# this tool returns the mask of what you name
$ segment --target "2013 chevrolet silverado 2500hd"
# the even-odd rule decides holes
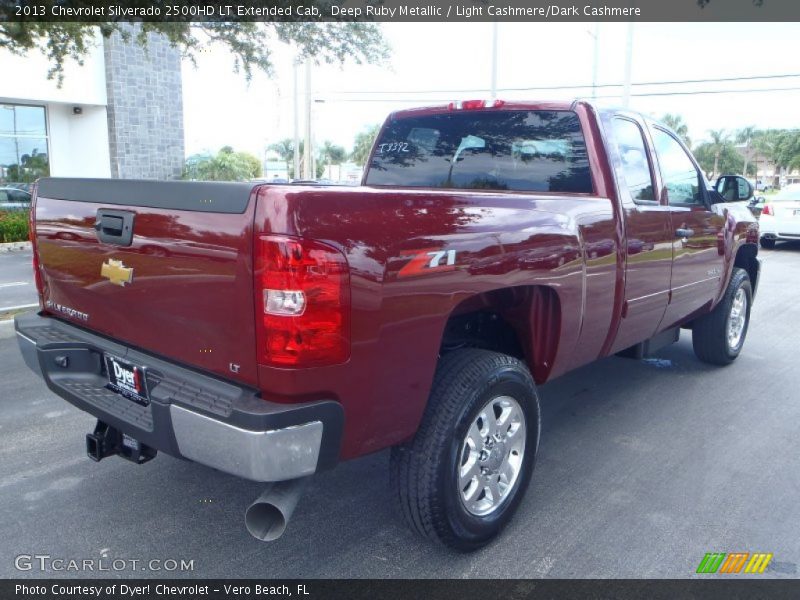
[[[142,463],[161,451],[272,486],[246,513],[247,529],[263,540],[281,534],[306,476],[345,460],[390,447],[392,478],[401,511],[415,531],[455,548],[467,551],[484,545],[509,521],[530,481],[541,432],[536,386],[598,358],[618,353],[640,358],[677,339],[681,329],[690,329],[696,355],[719,366],[732,362],[742,350],[760,269],[757,225],[746,205],[753,190],[744,178],[724,177],[712,188],[679,138],[664,126],[632,112],[597,108],[583,101],[518,103],[467,101],[446,106],[400,111],[389,116],[374,145],[361,187],[70,179],[47,178],[37,183],[31,226],[40,311],[16,317],[17,337],[25,359],[55,393],[99,419],[95,431],[87,435],[87,451],[95,461],[114,454]]]

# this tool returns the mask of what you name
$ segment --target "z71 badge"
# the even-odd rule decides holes
[[[436,248],[429,248],[425,249],[415,250],[401,252],[401,256],[409,256],[413,258],[398,272],[398,278],[428,274],[433,272],[437,273],[454,270],[456,259],[456,250],[443,250]]]

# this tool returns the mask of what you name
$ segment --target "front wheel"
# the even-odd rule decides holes
[[[760,240],[760,246],[765,249],[774,249],[774,248],[776,244],[776,240],[771,238],[766,238],[762,237]]]
[[[744,269],[734,268],[729,284],[722,299],[712,312],[699,318],[694,322],[692,336],[694,352],[699,359],[710,364],[727,365],[737,358],[741,351],[748,330],[752,300],[752,288],[748,274]]]
[[[510,520],[520,503],[531,477],[539,440],[540,410],[535,386],[527,367],[518,359],[499,353],[476,349],[464,349],[445,354],[440,360],[426,411],[417,434],[411,441],[392,450],[391,461],[393,485],[405,517],[412,529],[429,538],[461,551],[476,550],[491,541]]]

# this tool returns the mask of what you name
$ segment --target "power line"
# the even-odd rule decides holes
[[[632,86],[682,85],[689,84],[746,81],[794,78],[800,77],[800,73],[795,74],[781,74],[754,76],[720,78],[710,79],[693,79],[666,81],[636,82],[631,83]],[[356,94],[413,94],[448,93],[489,92],[489,88],[471,88],[467,89],[437,90],[403,90],[385,91],[373,90],[363,91],[347,90],[326,92],[330,94],[339,94],[343,95]],[[624,83],[616,83],[612,84],[563,85],[555,86],[541,86],[498,88],[498,91],[522,91],[583,89],[623,87]]]
[[[791,91],[800,91],[800,87],[787,87],[785,88],[759,88],[735,90],[707,90],[668,92],[634,93],[630,95],[633,97],[681,96],[695,95],[730,94],[768,92]],[[325,98],[325,103],[346,102],[394,102],[425,103],[438,102],[447,103],[453,101],[453,98],[342,98]],[[600,99],[620,98],[621,95],[606,95],[596,97]],[[554,90],[561,89],[573,89],[568,87],[563,88],[549,88]]]
[[[632,96],[641,97],[666,96],[682,96],[689,95],[712,94],[727,94],[765,92],[788,91],[799,91],[800,87],[791,87],[787,88],[760,88],[736,90],[706,90],[694,91],[642,93],[632,94]],[[614,98],[620,96],[611,95],[606,96],[602,96],[599,98]]]

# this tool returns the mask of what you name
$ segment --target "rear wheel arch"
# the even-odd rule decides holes
[[[522,360],[527,364],[536,383],[544,383],[552,368],[561,331],[561,303],[555,290],[547,285],[502,288],[476,294],[463,300],[453,308],[445,324],[440,347],[440,356],[461,348],[477,348],[502,353]]]

